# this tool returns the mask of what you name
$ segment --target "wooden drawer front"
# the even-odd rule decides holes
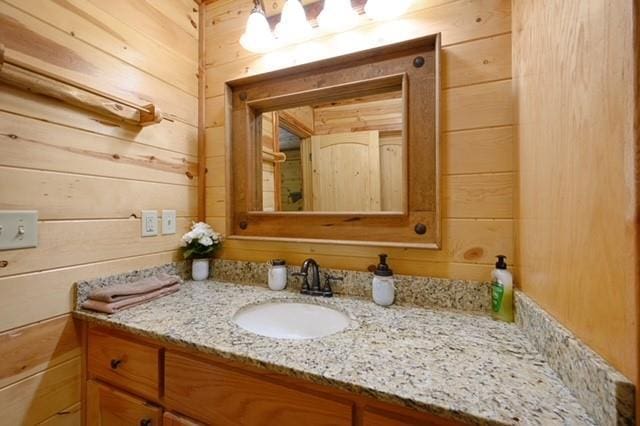
[[[149,405],[142,400],[94,381],[89,380],[87,384],[87,426],[161,426],[162,408]]]
[[[157,401],[159,397],[160,372],[159,367],[159,348],[135,342],[93,330],[89,332],[88,347],[88,371],[90,376],[99,378],[105,381],[149,399]]]
[[[352,425],[352,404],[342,403],[272,383],[213,364],[167,351],[165,358],[165,403],[169,407],[212,425],[248,425],[253,426],[272,425],[276,426],[323,425]]]

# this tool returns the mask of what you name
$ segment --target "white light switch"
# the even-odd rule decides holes
[[[141,227],[142,225],[141,234],[143,237],[154,236],[158,235],[158,214],[156,210],[142,210],[142,215]]]
[[[18,249],[25,248],[36,247],[38,239],[38,216],[37,211],[0,211],[0,250]]]
[[[176,234],[176,210],[162,210],[162,234],[166,235],[171,234]]]

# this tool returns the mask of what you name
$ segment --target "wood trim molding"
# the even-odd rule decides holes
[[[206,217],[206,176],[207,172],[206,165],[206,112],[205,108],[206,104],[206,44],[205,27],[206,11],[204,6],[200,4],[199,11],[199,31],[198,48],[199,52],[198,71],[198,128],[197,132],[198,150],[198,167],[197,171],[198,175],[197,201],[198,221],[205,221]]]

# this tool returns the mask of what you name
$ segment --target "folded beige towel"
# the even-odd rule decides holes
[[[89,299],[82,303],[82,308],[111,314],[115,313],[123,309],[132,307],[161,297],[179,291],[180,283],[175,283],[167,287],[163,287],[154,291],[142,294],[134,295],[111,302],[107,302],[99,300]]]
[[[108,303],[119,301],[156,291],[163,288],[182,283],[182,281],[178,276],[162,273],[157,275],[139,280],[134,282],[123,284],[119,284],[103,288],[93,290],[88,297],[95,301],[100,301]]]

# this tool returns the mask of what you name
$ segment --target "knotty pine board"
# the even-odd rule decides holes
[[[638,52],[637,19],[634,26],[633,2],[597,0],[574,2],[555,1],[544,5],[535,0],[517,0],[515,4],[513,41],[514,87],[517,93],[517,124],[519,179],[518,261],[522,266],[518,279],[523,290],[546,310],[625,375],[638,384],[638,313],[639,307],[638,246],[638,131],[637,112],[639,100],[635,96]]]

